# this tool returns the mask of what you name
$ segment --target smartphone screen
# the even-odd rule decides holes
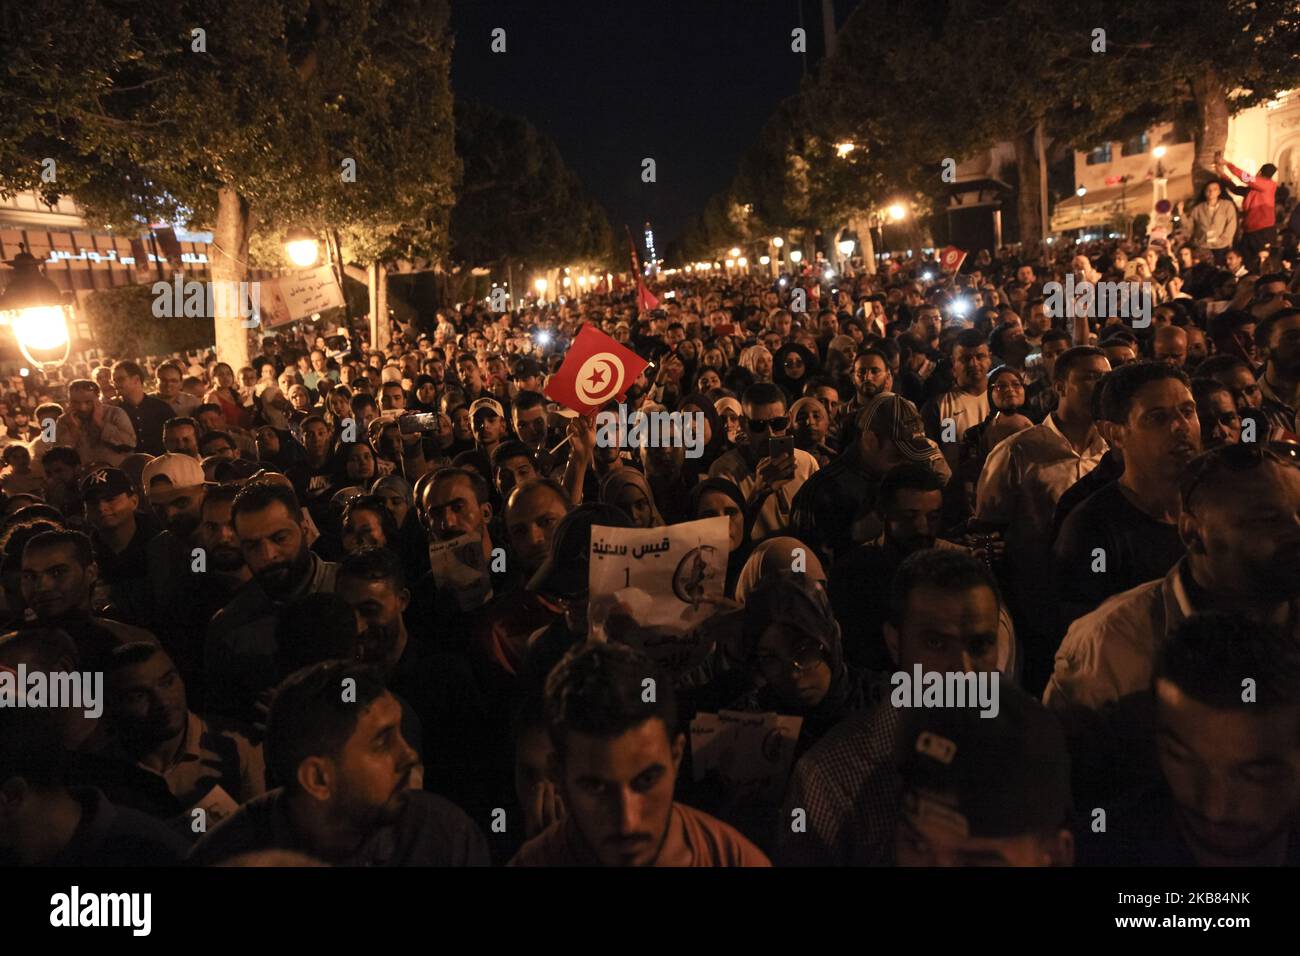
[[[789,463],[785,471],[785,477],[794,478],[794,462],[793,458],[794,444],[794,437],[788,436],[774,437],[769,440],[768,456],[774,459],[785,456]]]

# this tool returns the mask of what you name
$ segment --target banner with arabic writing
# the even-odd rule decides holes
[[[729,551],[729,522],[720,516],[655,528],[641,529],[594,526],[592,530],[590,570],[589,635],[592,640],[607,640],[614,633],[669,668],[678,671],[704,650],[697,626],[714,614],[723,595]],[[636,628],[614,628],[610,615],[630,617]]]

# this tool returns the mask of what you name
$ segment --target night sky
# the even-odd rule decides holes
[[[557,143],[565,160],[607,211],[619,237],[626,222],[640,242],[640,227],[647,218],[653,222],[659,254],[712,194],[728,186],[741,156],[753,143],[778,101],[798,91],[805,57],[790,50],[791,30],[802,23],[808,34],[808,69],[823,55],[820,0],[663,0],[641,3],[617,0],[577,3],[566,0],[453,0],[454,54],[452,72],[454,92],[525,117]],[[498,26],[507,30],[507,53],[490,52],[490,32]],[[658,183],[641,183],[641,161],[647,156],[656,159]],[[837,0],[840,25],[857,3]]]

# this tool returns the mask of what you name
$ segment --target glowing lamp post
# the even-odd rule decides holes
[[[32,365],[41,369],[58,366],[67,360],[70,349],[69,319],[71,306],[65,305],[59,287],[41,273],[39,260],[27,252],[24,244],[21,253],[7,263],[14,268],[14,274],[0,298],[0,324],[11,325],[23,357]]]
[[[288,232],[285,241],[285,248],[287,256],[292,264],[298,269],[308,269],[315,265],[319,256],[319,243],[316,236],[309,231],[300,227],[295,227]]]

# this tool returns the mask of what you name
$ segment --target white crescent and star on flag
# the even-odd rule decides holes
[[[576,376],[574,386],[578,396],[583,402],[593,405],[602,404],[620,393],[626,376],[623,364],[616,355],[608,352],[600,352],[592,355],[585,360]]]

